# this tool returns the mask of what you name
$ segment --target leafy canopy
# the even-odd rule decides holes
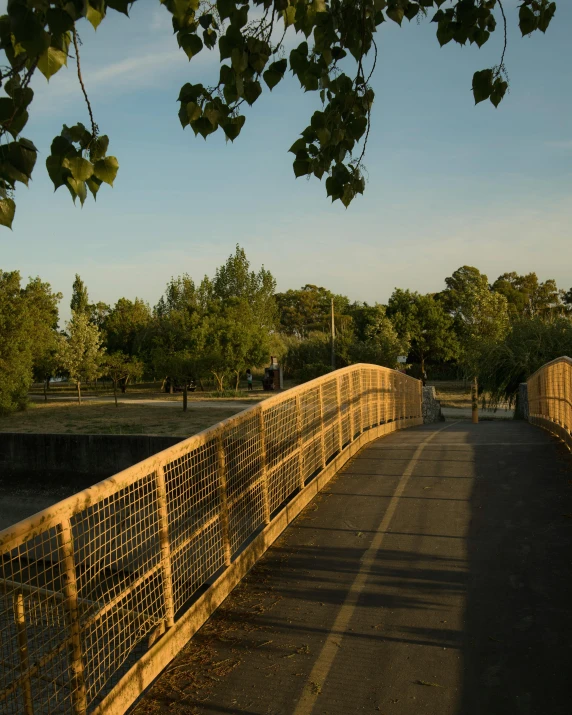
[[[178,95],[180,123],[204,138],[220,129],[229,141],[237,139],[245,122],[244,105],[253,105],[263,93],[264,85],[272,92],[290,70],[305,92],[318,92],[322,108],[314,112],[309,123],[291,147],[295,177],[314,176],[325,181],[327,195],[347,206],[365,187],[363,160],[369,132],[374,95],[371,80],[377,60],[376,34],[383,23],[432,17],[440,46],[451,43],[485,45],[501,18],[505,41],[498,65],[474,73],[472,88],[476,104],[489,99],[496,108],[508,89],[504,60],[506,48],[506,19],[502,0],[158,0],[170,13],[178,44],[190,61],[203,50],[218,51],[221,60],[218,84],[186,83]],[[89,191],[95,199],[103,183],[113,186],[119,166],[117,158],[108,154],[109,138],[99,132],[81,70],[78,26],[85,19],[96,29],[110,10],[127,15],[132,3],[128,0],[9,0],[6,14],[0,17],[0,48],[6,55],[0,78],[4,92],[0,99],[0,133],[4,140],[0,146],[0,224],[11,228],[15,213],[14,191],[17,182],[28,185],[38,156],[34,142],[20,135],[27,125],[34,94],[29,82],[38,69],[48,80],[72,59],[76,66],[78,85],[86,103],[90,124],[65,125],[53,142],[45,165],[56,190],[63,186],[83,205]],[[519,25],[523,35],[546,30],[557,9],[552,0],[520,0]],[[287,37],[294,34],[301,40],[289,53],[285,50]]]

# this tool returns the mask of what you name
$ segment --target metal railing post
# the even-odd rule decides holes
[[[341,397],[340,376],[338,375],[336,379],[336,387],[337,405],[338,427],[338,447],[340,453],[343,448],[342,420],[342,404]]]
[[[156,471],[157,506],[159,515],[159,529],[161,556],[161,560],[163,591],[165,610],[165,624],[167,628],[173,627],[175,620],[172,574],[171,554],[170,547],[168,517],[168,512],[166,488],[164,471],[162,465]]]
[[[71,686],[74,711],[75,715],[85,715],[87,708],[87,702],[84,667],[82,655],[80,623],[79,619],[77,582],[74,557],[72,531],[69,519],[64,519],[60,524],[59,536],[61,557],[63,568],[62,578],[63,584],[64,602],[70,635],[70,654]]]
[[[219,436],[217,442],[218,479],[218,483],[221,506],[220,518],[224,551],[224,561],[226,566],[230,566],[231,562],[231,554],[229,516],[227,498],[226,465],[226,458],[222,436]]]
[[[296,396],[296,423],[297,435],[298,457],[299,481],[300,490],[305,487],[304,470],[303,440],[302,427],[303,423],[302,420],[301,401],[300,396],[298,393]]]
[[[30,677],[27,672],[29,669],[29,657],[25,617],[24,598],[22,591],[16,591],[14,601],[14,607],[15,619],[18,637],[20,668],[23,679],[21,685],[25,715],[34,715],[33,702]]]
[[[261,466],[261,473],[263,493],[263,500],[264,522],[267,526],[270,522],[269,492],[267,474],[266,451],[266,435],[264,417],[264,412],[262,406],[260,406],[259,413],[260,452]]]
[[[353,442],[355,435],[355,400],[354,379],[354,374],[351,372],[349,382],[349,394],[350,416],[350,442]]]
[[[320,383],[319,388],[320,419],[321,430],[320,431],[321,458],[321,468],[324,469],[326,465],[325,449],[324,422],[324,410],[323,391],[323,387]]]

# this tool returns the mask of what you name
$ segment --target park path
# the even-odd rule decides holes
[[[362,450],[285,532],[134,708],[136,715],[159,713],[297,715],[372,713],[396,715],[569,715],[572,617],[572,460],[565,448],[545,432],[524,422],[504,421],[473,424],[463,421],[404,430],[387,436]]]

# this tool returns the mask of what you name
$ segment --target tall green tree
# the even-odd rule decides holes
[[[27,305],[33,327],[34,342],[33,347],[33,371],[35,379],[42,382],[44,386],[44,397],[47,401],[47,390],[50,380],[57,371],[57,364],[55,357],[58,341],[58,323],[59,317],[58,304],[62,297],[62,293],[54,293],[48,283],[42,282],[40,278],[31,279],[23,291],[23,296]]]
[[[129,380],[139,378],[143,375],[144,367],[143,363],[137,359],[120,352],[106,354],[102,362],[102,373],[108,376],[112,380],[115,404],[118,408],[117,389],[120,385],[126,385]]]
[[[57,354],[58,361],[62,369],[69,375],[69,379],[76,384],[77,390],[78,402],[81,406],[81,383],[96,379],[101,375],[105,349],[102,346],[102,339],[98,328],[90,322],[87,313],[72,312],[72,319],[66,323],[66,336],[60,336]]]
[[[196,286],[193,280],[186,274],[169,282],[163,295],[154,309],[153,318],[153,338],[152,359],[155,369],[169,379],[171,392],[175,381],[183,381],[183,409],[187,410],[187,386],[190,379],[196,379],[204,371],[204,356],[207,326],[204,291]],[[137,313],[143,323],[145,319],[142,306],[138,306]],[[130,309],[127,313],[133,317],[135,310]]]
[[[0,413],[4,413],[25,407],[27,400],[27,394],[33,379],[32,371],[34,355],[33,348],[33,323],[20,287],[20,276],[18,272],[5,272],[0,270]]]
[[[541,366],[552,360],[565,355],[572,356],[572,321],[568,318],[558,315],[551,321],[547,321],[538,315],[531,318],[521,317],[513,322],[510,329],[502,340],[490,343],[482,355],[479,367],[479,383],[490,395],[493,403],[506,400],[513,401],[518,393],[519,384],[526,381]]]
[[[337,318],[347,314],[350,302],[346,296],[336,294],[323,287],[311,284],[307,284],[300,289],[290,289],[285,292],[277,293],[275,297],[279,315],[280,329],[283,333],[301,338],[307,337],[310,333],[318,331],[330,332],[331,301],[334,300],[334,311]]]
[[[58,316],[57,304],[62,295],[53,293],[49,284],[42,282],[39,278],[31,279],[27,286],[22,288],[19,272],[5,272],[0,270],[0,412],[7,412],[25,407],[27,403],[27,395],[35,374],[38,379],[45,379],[53,374],[53,364],[48,369],[47,364],[51,359],[55,341]]]
[[[424,376],[428,365],[453,360],[458,357],[460,348],[459,342],[453,327],[453,318],[445,309],[442,303],[429,294],[425,295],[402,289],[395,289],[388,302],[387,312],[393,323],[400,338],[407,339],[410,343],[409,355],[412,361],[419,364],[422,376]]]
[[[72,289],[72,297],[70,303],[70,310],[76,314],[91,315],[91,308],[89,302],[88,290],[85,284],[79,275],[80,274],[76,274]]]
[[[150,307],[146,302],[139,298],[132,300],[121,297],[109,311],[104,320],[102,327],[105,333],[106,345],[109,352],[120,351],[130,356],[141,356],[149,346],[152,326],[152,315]]]
[[[225,379],[233,375],[237,389],[241,375],[247,368],[259,366],[268,360],[271,342],[271,335],[277,325],[277,313],[274,295],[276,283],[270,272],[263,267],[258,271],[251,270],[250,263],[243,249],[237,245],[234,253],[230,255],[225,264],[218,268],[212,281],[204,280],[201,287],[205,299],[208,324],[205,351],[219,390],[224,388]]]
[[[439,44],[484,45],[500,23],[505,40],[494,65],[473,74],[472,86],[475,103],[489,100],[496,108],[508,89],[505,59],[508,17],[520,27],[522,35],[546,31],[557,9],[553,0],[521,0],[517,11],[498,0],[453,0],[443,8],[443,0],[229,0],[159,0],[170,14],[178,44],[190,61],[202,51],[214,51],[220,58],[219,83],[185,83],[178,96],[180,124],[205,138],[220,128],[228,140],[235,141],[245,123],[244,104],[253,105],[263,93],[264,86],[272,92],[290,69],[304,92],[317,92],[321,105],[290,149],[295,176],[325,177],[326,195],[347,205],[365,189],[364,159],[375,95],[371,83],[378,55],[377,34],[385,23],[432,19]],[[130,0],[41,0],[10,0],[0,22],[0,48],[4,53],[2,112],[0,116],[1,155],[0,168],[0,224],[11,227],[15,211],[14,192],[17,181],[28,185],[36,162],[38,149],[22,135],[32,109],[34,93],[29,84],[35,72],[40,71],[48,80],[74,57],[79,91],[86,102],[89,125],[65,126],[53,142],[45,165],[56,190],[63,186],[83,204],[89,190],[95,198],[103,182],[112,186],[119,166],[116,157],[108,155],[109,137],[101,135],[87,91],[89,77],[84,78],[80,68],[81,44],[77,33],[88,20],[96,29],[110,10],[129,14]]]
[[[547,319],[562,312],[563,306],[562,299],[555,280],[550,278],[542,283],[534,272],[524,275],[520,275],[515,272],[502,274],[492,285],[491,289],[506,297],[511,318],[534,317],[539,316]]]
[[[407,355],[409,351],[409,338],[398,334],[391,320],[387,315],[385,306],[378,304],[373,305],[354,303],[349,310],[355,329],[355,336],[348,349],[348,363],[365,362],[393,368],[397,367],[397,358],[401,355]]]
[[[487,276],[474,267],[464,266],[445,279],[446,289],[440,295],[440,300],[453,318],[461,349],[459,359],[460,364],[464,367],[470,377],[476,377],[483,352],[491,345],[504,339],[509,329],[509,320],[508,303],[506,297],[490,289]]]

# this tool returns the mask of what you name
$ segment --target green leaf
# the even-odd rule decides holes
[[[403,7],[393,2],[386,11],[388,18],[392,20],[398,24],[401,25],[405,13]]]
[[[109,144],[109,137],[106,135],[100,135],[91,141],[89,148],[89,152],[91,161],[94,162],[102,158],[106,155]]]
[[[504,97],[508,88],[508,83],[499,77],[495,81],[493,85],[492,91],[490,96],[490,100],[495,107],[499,107],[498,106]]]
[[[278,72],[268,69],[263,75],[264,80],[271,91],[283,78],[283,75]]]
[[[5,226],[11,229],[13,220],[15,215],[15,202],[10,198],[6,198],[1,200],[0,201],[0,225]]]
[[[242,74],[246,69],[248,65],[248,54],[241,49],[235,48],[232,51],[231,56],[232,66],[237,74]]]
[[[473,92],[475,100],[475,105],[489,98],[493,88],[493,69],[487,69],[475,73],[473,77]]]
[[[105,15],[105,3],[98,3],[99,7],[94,7],[91,3],[87,2],[86,15],[87,20],[91,23],[95,30],[97,29],[103,19]]]
[[[61,67],[67,64],[67,55],[62,51],[50,46],[38,59],[37,67],[48,80],[61,69]]]
[[[24,139],[17,142],[12,142],[0,148],[0,160],[9,175],[12,175],[14,179],[28,185],[28,182],[31,177],[37,158],[37,148],[28,140]]]
[[[538,18],[528,6],[522,5],[519,11],[519,25],[522,35],[524,36],[533,32],[538,26]]]
[[[262,92],[262,88],[258,80],[250,82],[245,82],[244,87],[244,97],[249,105],[253,105],[258,98]]]
[[[130,7],[134,0],[107,0],[107,6],[114,10],[119,12],[127,16],[128,16]]]
[[[89,189],[95,201],[96,200],[96,196],[99,189],[101,187],[102,181],[92,176],[92,177],[85,181],[88,189]]]
[[[84,181],[78,181],[72,177],[68,177],[67,180],[67,184],[66,184],[75,203],[75,198],[79,197],[82,207],[84,203],[87,196],[87,192],[86,185]]]
[[[71,30],[74,23],[73,19],[68,12],[60,8],[53,8],[53,7],[47,10],[46,16],[47,22],[51,33],[57,35],[61,35]]]
[[[227,138],[232,141],[237,138],[245,122],[246,117],[240,115],[228,120],[226,123],[222,125],[223,130]]]
[[[185,106],[185,108],[188,119],[190,122],[194,121],[200,117],[202,113],[201,107],[194,102],[188,102]]]
[[[191,127],[195,133],[195,135],[200,134],[205,140],[207,136],[215,131],[215,127],[211,123],[205,116],[203,116],[198,118],[198,119],[191,123]]]
[[[60,156],[51,155],[46,158],[46,167],[51,180],[54,184],[54,190],[56,190],[62,186],[67,184],[67,179],[72,176],[70,170],[62,166],[62,160]]]
[[[208,30],[212,22],[214,16],[210,13],[206,13],[199,18],[199,22],[203,29]]]
[[[228,18],[236,8],[236,2],[233,0],[217,0],[217,7],[221,20]]]
[[[474,41],[480,49],[488,40],[490,36],[490,32],[479,28],[477,28],[474,33],[473,38]]]
[[[413,2],[410,2],[405,9],[404,13],[408,20],[410,21],[418,15],[420,8],[418,4]]]
[[[77,157],[69,158],[65,158],[62,163],[62,166],[69,169],[73,177],[76,181],[83,182],[92,176],[94,172],[94,165],[89,161],[79,156]]]
[[[113,156],[109,156],[97,161],[94,166],[94,174],[96,178],[112,186],[116,177],[119,167],[117,159]]]
[[[540,12],[538,23],[538,29],[545,33],[556,11],[556,2],[552,2],[547,6],[542,6]]]
[[[179,34],[179,45],[185,52],[189,60],[203,49],[203,43],[200,37],[194,33],[186,33],[184,34]]]
[[[447,20],[443,21],[439,23],[436,35],[439,43],[441,47],[447,44],[453,39],[455,32],[454,24]]]
[[[311,169],[311,165],[309,160],[300,159],[296,159],[293,163],[293,167],[296,178],[307,175],[309,174]]]
[[[8,131],[12,136],[15,139],[23,129],[27,123],[29,116],[27,111],[23,110],[18,113],[14,118],[8,127]]]

